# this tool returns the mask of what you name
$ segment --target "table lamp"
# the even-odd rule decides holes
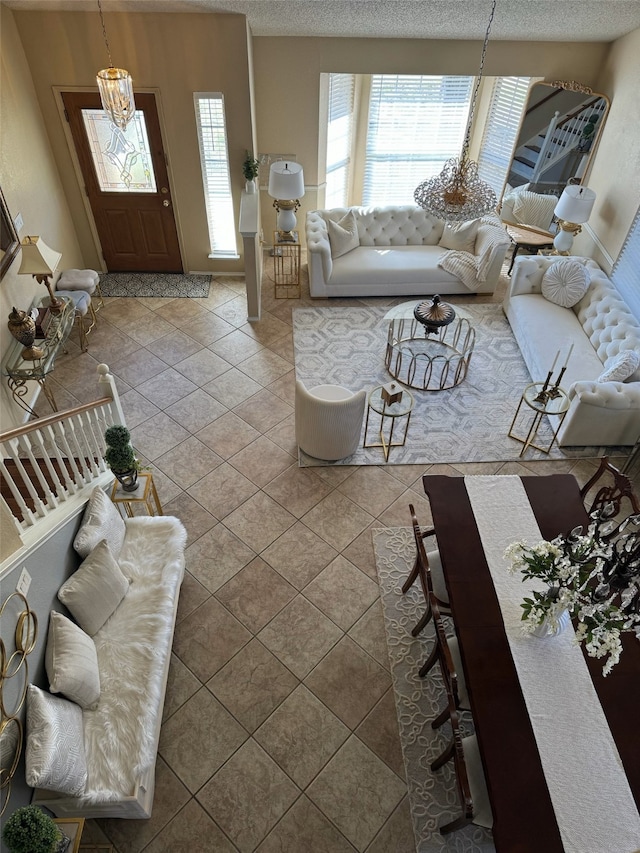
[[[303,196],[305,192],[302,166],[296,162],[277,161],[271,164],[269,177],[268,194],[275,199],[273,206],[278,213],[277,220],[278,236],[280,241],[289,242],[295,242],[294,230],[296,225],[296,218],[295,213],[300,207],[299,197]]]
[[[586,187],[575,185],[569,185],[564,190],[553,212],[558,220],[559,229],[554,240],[554,254],[569,255],[573,242],[574,236],[581,232],[581,225],[588,221],[596,198],[595,192]]]
[[[62,254],[53,250],[45,244],[40,236],[27,236],[22,240],[21,245],[22,253],[21,264],[17,274],[30,274],[40,283],[44,283],[48,290],[50,299],[50,311],[57,314],[63,307],[63,303],[55,297],[49,280],[56,270],[60,261]]]

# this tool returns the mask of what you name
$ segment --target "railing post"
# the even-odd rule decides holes
[[[121,404],[115,381],[112,375],[110,374],[108,365],[103,363],[97,366],[97,372],[99,376],[98,381],[102,394],[111,398],[113,402],[112,405],[112,411],[114,408],[118,418],[113,421],[126,427],[126,422],[124,413]]]
[[[545,169],[546,165],[545,161],[550,155],[550,148],[554,145],[552,141],[552,137],[559,119],[559,112],[556,111],[550,122],[545,135],[530,181],[535,183]]]

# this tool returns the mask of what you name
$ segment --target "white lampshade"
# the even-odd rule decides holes
[[[301,165],[295,162],[277,161],[271,164],[269,178],[268,193],[272,198],[286,200],[301,198],[305,192],[303,170]]]
[[[595,192],[586,187],[575,185],[569,185],[564,190],[554,210],[556,217],[565,221],[578,224],[582,224],[587,222],[592,211],[596,197]]]
[[[40,236],[27,236],[21,242],[22,253],[19,274],[44,275],[50,276],[54,274],[62,257],[61,253],[55,251],[46,245]]]

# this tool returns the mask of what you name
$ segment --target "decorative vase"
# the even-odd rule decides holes
[[[255,180],[251,179],[252,180],[246,180],[245,183],[245,190],[247,194],[255,194],[256,190]]]
[[[131,492],[136,490],[138,485],[138,472],[135,468],[128,471],[120,472],[112,471],[120,483],[124,491]]]
[[[8,328],[14,338],[20,342],[25,347],[21,354],[22,358],[26,360],[35,360],[40,358],[45,354],[41,348],[33,346],[35,340],[36,328],[36,324],[34,318],[28,313],[13,307],[12,311],[9,315]]]
[[[562,610],[557,619],[545,618],[532,632],[533,636],[544,638],[558,635],[564,631],[569,626],[570,618],[568,609]]]

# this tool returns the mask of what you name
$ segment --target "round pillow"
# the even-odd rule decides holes
[[[607,368],[597,379],[598,382],[606,382],[615,381],[622,382],[629,378],[636,371],[640,365],[640,356],[635,350],[626,350],[620,352],[611,362]]]
[[[541,286],[542,294],[547,300],[562,307],[571,308],[585,295],[589,284],[590,276],[584,265],[578,261],[562,260],[554,263],[548,268],[543,277]]]

